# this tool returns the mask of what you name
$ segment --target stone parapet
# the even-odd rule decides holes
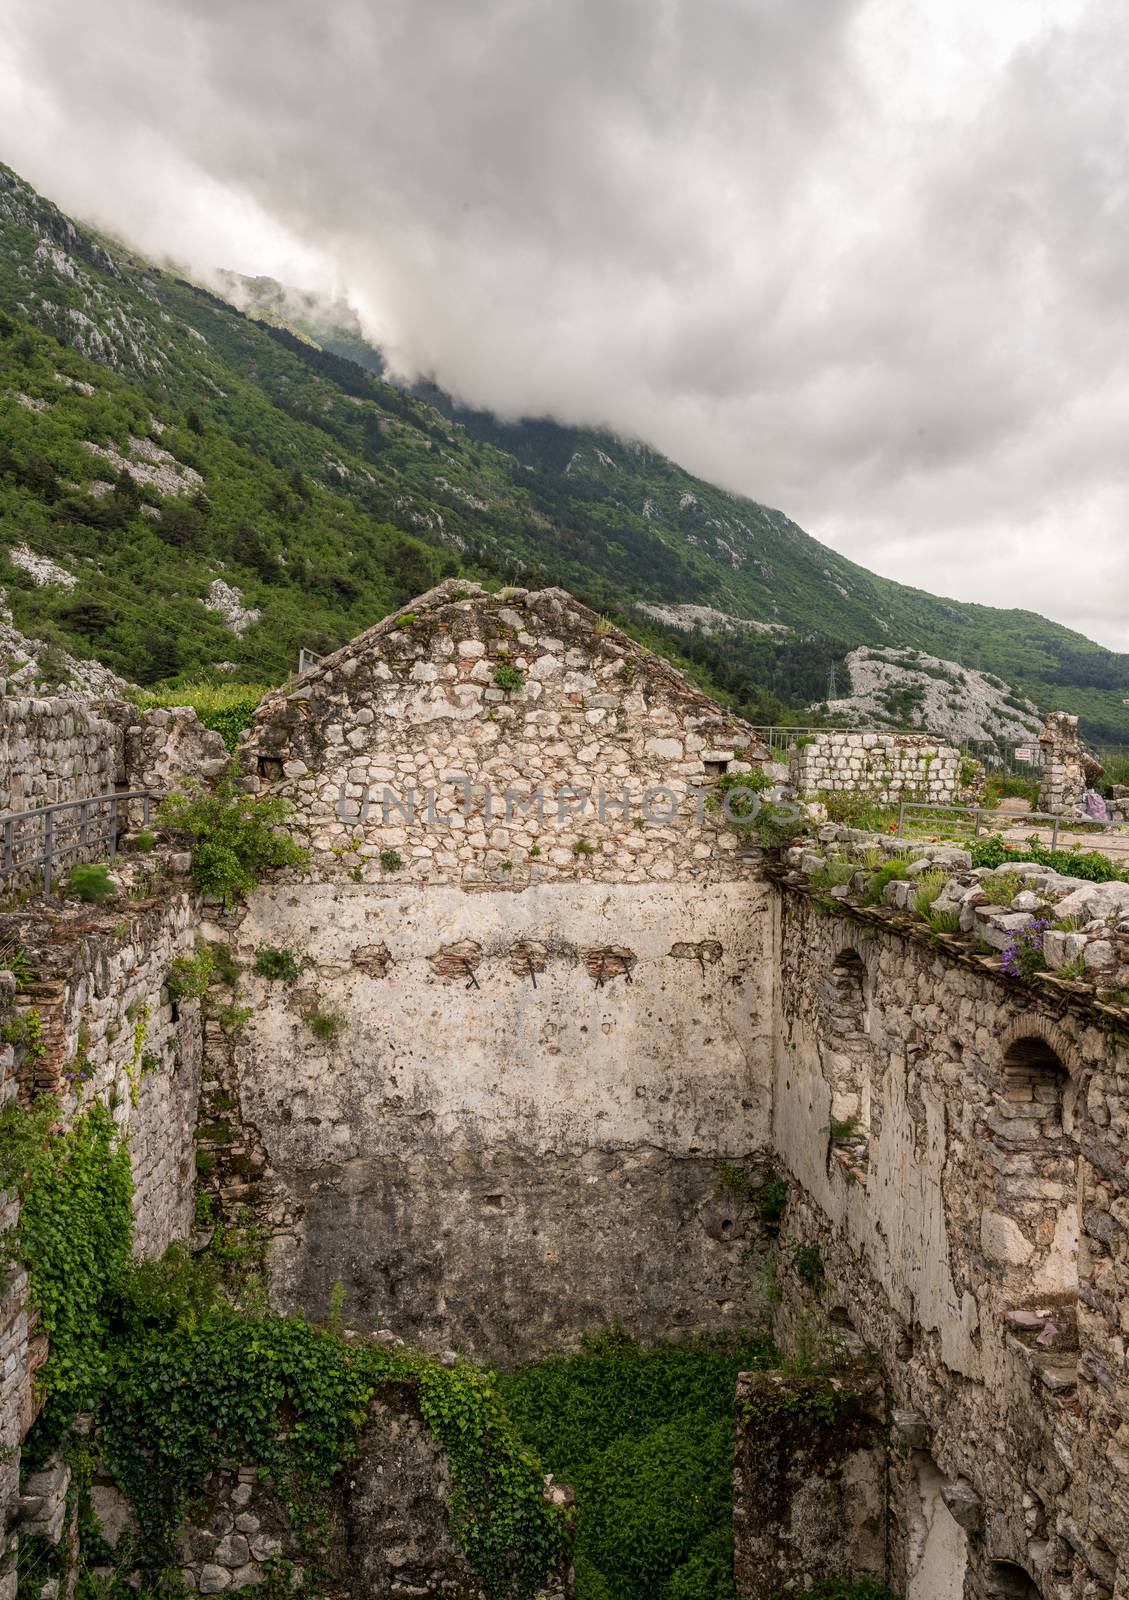
[[[954,804],[960,783],[960,751],[927,735],[837,730],[824,730],[795,743],[789,754],[789,782],[802,797],[811,798],[824,794],[855,793],[870,796],[877,804],[889,805],[906,798],[936,805]]]

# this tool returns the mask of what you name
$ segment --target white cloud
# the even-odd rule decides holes
[[[1123,462],[1129,383],[1125,296],[1128,35],[1116,0],[947,0],[539,0],[339,0],[327,11],[296,0],[55,0],[8,0],[0,120],[7,159],[66,208],[113,226],[152,254],[172,253],[200,269],[219,263],[349,293],[394,361],[503,413],[546,412],[642,435],[691,468],[784,509],[812,532],[875,570],[960,598],[1029,606],[1129,649],[1129,495]]]

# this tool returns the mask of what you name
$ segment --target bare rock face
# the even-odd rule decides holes
[[[994,675],[917,651],[882,646],[877,648],[859,647],[848,654],[846,661],[850,679],[850,694],[829,702],[829,709],[869,725],[915,726],[927,729],[935,736],[959,744],[966,740],[990,739],[1025,744],[1034,737],[1040,720],[1037,707]]]
[[[241,592],[217,577],[210,586],[205,608],[218,614],[227,624],[238,638],[260,618],[261,611],[244,606]]]

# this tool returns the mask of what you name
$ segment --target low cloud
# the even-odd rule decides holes
[[[1125,85],[1129,38],[1115,0],[955,0],[941,8],[916,0],[538,0],[338,0],[326,9],[297,0],[54,0],[8,0],[0,73],[0,130],[7,160],[63,206],[201,270],[220,264],[348,296],[399,370],[431,373],[462,397],[509,415],[546,413],[647,438],[691,469],[781,508],[845,554],[888,575],[961,598],[1036,609],[1129,650],[1129,493],[1123,461],[1128,395]]]

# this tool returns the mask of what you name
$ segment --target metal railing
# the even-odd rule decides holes
[[[302,647],[299,652],[297,675],[301,676],[304,672],[319,664],[325,659],[324,655]]]
[[[0,816],[0,878],[42,868],[44,893],[50,892],[58,864],[72,865],[95,856],[115,857],[123,821],[123,808],[132,801],[141,803],[142,826],[149,824],[151,809],[150,791],[122,791],[75,801],[69,801]]]
[[[801,739],[814,739],[818,733],[922,733],[931,738],[936,738],[940,745],[945,742],[926,728],[876,728],[872,725],[867,728],[842,728],[838,725],[809,728],[773,723],[754,722],[751,727],[762,744],[768,744],[769,750],[789,750]]]
[[[980,762],[991,771],[1026,777],[1038,777],[1044,762],[1044,752],[1035,734],[1026,741],[1003,742],[989,739],[968,739],[961,742],[961,750]]]
[[[1051,824],[1051,849],[1057,848],[1060,826],[1072,831],[1106,831],[1114,825],[1091,819],[1078,819],[1064,818],[1059,814],[1043,813],[1031,811],[1019,812],[987,807],[934,805],[927,802],[899,801],[897,836],[904,836],[907,814],[917,812],[957,814],[965,818],[972,818],[972,838],[981,835],[983,818],[1000,818],[1009,826],[1030,822]]]

